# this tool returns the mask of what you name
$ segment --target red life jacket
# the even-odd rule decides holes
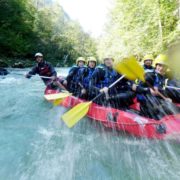
[[[40,76],[51,76],[52,74],[50,70],[50,69],[49,65],[45,62],[44,66],[38,66],[38,71]]]

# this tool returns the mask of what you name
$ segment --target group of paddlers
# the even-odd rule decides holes
[[[100,93],[104,94],[97,99],[96,99],[95,103],[105,106],[110,106],[114,108],[121,109],[125,110],[131,108],[130,107],[134,102],[135,97],[140,104],[140,111],[141,115],[151,118],[158,119],[167,114],[172,114],[173,112],[178,110],[177,106],[173,103],[180,103],[180,92],[179,88],[180,81],[173,77],[172,76],[170,80],[167,76],[168,65],[167,62],[167,56],[163,54],[158,55],[155,60],[152,55],[146,55],[143,59],[143,67],[145,71],[145,82],[139,81],[132,81],[127,79],[121,74],[114,70],[113,66],[114,60],[112,57],[107,57],[103,59],[103,63],[97,66],[97,61],[95,57],[88,57],[87,60],[83,57],[79,57],[76,61],[76,65],[71,68],[66,78],[61,78],[57,77],[57,73],[54,68],[50,63],[45,61],[42,53],[35,53],[35,59],[37,63],[32,69],[25,77],[29,78],[33,75],[38,74],[42,76],[50,77],[52,79],[42,78],[42,79],[46,86],[53,89],[59,88],[61,90],[67,90],[77,97],[87,100],[91,100],[95,97]],[[115,84],[112,88],[107,88],[121,77],[122,77],[121,81]],[[164,98],[158,94],[163,94]],[[171,88],[165,88],[167,87],[173,87]]]

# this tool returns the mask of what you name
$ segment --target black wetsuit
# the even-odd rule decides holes
[[[127,107],[134,102],[132,100],[135,95],[134,94],[130,89],[131,85],[130,85],[128,80],[124,78],[122,80],[117,83],[114,87],[110,88],[108,92],[109,96],[108,101],[105,97],[105,95],[100,98],[96,100],[96,103],[101,104],[106,106],[109,105],[112,107],[118,108]],[[98,95],[101,88],[108,87],[114,82],[121,77],[121,75],[111,68],[106,67],[108,66],[102,65],[99,67],[97,67],[92,76],[91,81],[90,79],[90,84],[91,98],[92,98]]]

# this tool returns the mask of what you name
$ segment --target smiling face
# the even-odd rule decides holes
[[[39,63],[43,62],[43,56],[36,56],[36,62]]]
[[[78,62],[78,66],[81,67],[83,67],[85,64],[85,62],[80,60]]]
[[[156,72],[162,75],[165,75],[167,68],[167,66],[162,64],[157,64],[156,67]]]
[[[148,59],[144,61],[144,65],[148,66],[152,66],[152,60],[150,59]]]
[[[91,68],[95,68],[96,64],[97,63],[93,61],[89,61],[88,64],[89,67]]]
[[[108,67],[112,68],[113,66],[113,62],[114,62],[112,58],[107,58],[105,59],[104,60],[104,64]]]

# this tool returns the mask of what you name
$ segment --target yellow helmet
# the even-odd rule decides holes
[[[160,64],[168,66],[168,58],[165,54],[161,54],[157,56],[155,60],[155,66],[158,64]]]
[[[90,63],[88,62],[92,61],[96,63],[97,63],[97,61],[95,57],[88,57],[87,59],[87,63]]]
[[[154,61],[154,59],[153,55],[149,54],[150,55],[145,55],[143,58],[143,62],[146,60],[150,60]]]
[[[76,61],[76,63],[77,65],[79,61],[84,61],[82,62],[86,63],[86,61],[84,57],[78,57]]]

